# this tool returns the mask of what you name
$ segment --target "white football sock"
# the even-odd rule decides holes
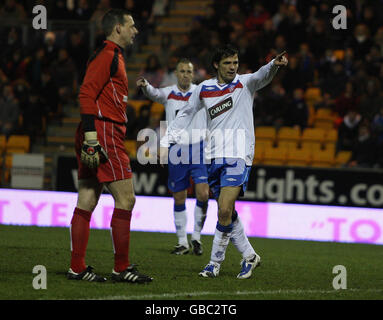
[[[243,258],[248,258],[252,257],[255,253],[255,252],[248,239],[248,238],[245,233],[243,225],[238,215],[237,218],[233,223],[233,230],[231,234],[231,238],[230,239],[239,252],[242,254]]]
[[[189,247],[187,239],[186,227],[187,221],[187,214],[186,209],[182,211],[178,211],[174,210],[174,221],[176,230],[176,234],[178,238],[178,244],[184,246],[188,248]]]
[[[201,203],[197,201],[194,212],[194,230],[191,239],[200,241],[201,235],[201,231],[203,228],[206,218],[206,207],[204,210],[203,205],[207,206],[207,204]]]
[[[221,263],[224,261],[225,257],[226,250],[229,243],[232,231],[232,223],[228,226],[222,226],[217,223],[217,228],[215,229],[215,233],[213,241],[212,249],[211,254],[211,262]]]

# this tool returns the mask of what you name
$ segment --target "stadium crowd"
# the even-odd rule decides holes
[[[212,76],[210,61],[212,50],[220,44],[230,43],[238,47],[240,54],[240,73],[254,71],[285,49],[288,53],[289,65],[281,71],[271,85],[255,96],[254,118],[256,126],[297,126],[303,129],[309,125],[309,107],[304,95],[308,88],[319,88],[319,94],[312,107],[330,109],[337,117],[335,124],[339,134],[337,149],[354,151],[349,166],[383,167],[383,5],[381,1],[355,0],[347,2],[347,28],[335,30],[332,23],[334,1],[318,0],[307,1],[299,0],[263,1],[239,0],[215,0],[207,9],[205,15],[194,17],[190,32],[182,36],[181,46],[175,46],[171,34],[162,34],[161,50],[150,55],[144,68],[140,73],[156,87],[169,85],[175,82],[173,73],[178,58],[183,57],[189,58],[195,66],[197,83]],[[43,135],[41,120],[48,114],[47,120],[61,116],[61,105],[75,101],[89,53],[89,44],[82,30],[73,30],[62,33],[46,32],[40,40],[27,47],[22,45],[21,30],[16,27],[2,28],[0,36],[3,49],[0,54],[0,134],[9,135],[14,132],[23,132],[32,136]],[[0,20],[4,18],[21,19],[32,17],[32,7],[36,4],[46,4],[50,19],[92,21],[99,22],[104,13],[111,7],[124,7],[133,12],[140,33],[138,46],[147,43],[149,35],[154,33],[158,15],[166,15],[175,0],[136,0],[118,1],[106,0],[92,1],[88,0],[52,1],[2,0],[0,8]],[[150,105],[144,107],[136,120],[130,107],[131,120],[129,131],[134,133],[150,124]],[[143,99],[141,91],[136,91],[133,99]],[[102,34],[98,34],[95,46],[103,40]]]

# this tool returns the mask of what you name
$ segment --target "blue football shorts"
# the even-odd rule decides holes
[[[191,176],[195,184],[208,183],[207,165],[204,163],[203,142],[202,140],[200,143],[192,145],[179,145],[177,144],[170,146],[169,150],[168,169],[168,187],[170,191],[177,192],[185,190],[190,187],[190,178]]]
[[[210,190],[211,190],[215,199],[219,198],[221,188],[229,186],[235,187],[236,186],[242,186],[239,196],[243,196],[247,188],[248,181],[251,169],[251,166],[246,166],[245,160],[237,158],[217,158],[211,160],[211,163],[207,165],[208,169],[208,178]]]

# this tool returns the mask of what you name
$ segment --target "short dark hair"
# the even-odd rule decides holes
[[[213,69],[213,70],[217,71],[216,67],[214,66],[215,62],[217,65],[222,59],[233,56],[237,54],[238,56],[238,51],[236,48],[229,44],[226,45],[222,47],[218,48],[217,48],[212,57],[212,60],[211,65]]]
[[[187,58],[180,58],[178,61],[176,66],[178,67],[179,64],[184,63],[182,64],[187,64],[191,63],[192,64],[191,60]]]
[[[111,35],[116,24],[123,24],[125,23],[124,16],[126,15],[130,15],[131,17],[131,13],[129,11],[122,9],[111,9],[103,16],[102,23],[102,27],[103,31],[107,37]]]

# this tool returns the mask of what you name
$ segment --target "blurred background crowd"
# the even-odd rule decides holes
[[[207,7],[204,15],[193,17],[191,29],[183,35],[181,43],[175,44],[170,33],[162,33],[160,50],[149,55],[144,66],[137,74],[144,76],[156,87],[166,86],[175,83],[174,71],[177,60],[182,57],[187,57],[195,64],[196,83],[213,76],[209,61],[213,50],[222,44],[231,43],[240,50],[240,73],[254,72],[281,51],[287,50],[289,65],[281,71],[271,85],[259,91],[254,100],[254,118],[256,126],[295,126],[303,129],[310,126],[310,107],[316,110],[326,108],[336,115],[334,126],[338,131],[337,150],[353,150],[352,162],[364,167],[383,167],[383,2],[379,0],[355,0],[346,2],[347,14],[347,28],[335,30],[332,25],[334,1],[318,0],[256,0],[214,0]],[[134,48],[126,51],[127,61],[133,52],[141,52],[148,43],[150,35],[154,34],[160,17],[166,17],[176,0],[129,0],[123,1],[101,0],[60,0],[54,1],[0,0],[0,20],[20,21],[33,18],[32,9],[35,4],[46,5],[49,20],[93,22],[97,27],[94,43],[89,43],[89,36],[85,28],[66,28],[59,32],[41,32],[28,39],[23,38],[22,29],[16,25],[1,28],[0,35],[1,46],[0,59],[0,134],[24,133],[34,137],[43,136],[46,123],[62,118],[62,105],[75,104],[90,52],[102,42],[103,38],[99,24],[104,13],[112,7],[126,8],[132,12],[140,33]],[[137,117],[130,108],[129,136],[133,139],[139,130],[149,126],[150,104],[143,108]],[[308,88],[318,88],[317,94],[308,105],[307,93]],[[132,90],[129,98],[135,100],[145,99],[140,91]]]

